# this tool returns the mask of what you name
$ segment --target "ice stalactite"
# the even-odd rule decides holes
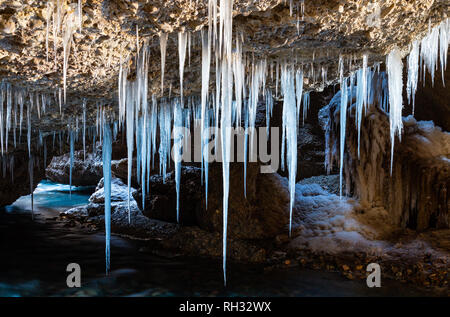
[[[236,127],[240,127],[241,125],[242,107],[243,103],[243,99],[245,95],[245,62],[243,58],[242,49],[242,38],[236,37],[236,43],[235,52],[233,55],[233,70],[235,86],[236,113]]]
[[[223,187],[223,261],[224,283],[226,286],[226,272],[227,238],[228,205],[229,191],[229,169],[230,163],[231,129],[232,96],[232,71],[231,66],[228,60],[229,56],[225,56],[222,60],[222,94],[221,107],[222,111],[221,116],[221,128],[222,150]]]
[[[293,67],[285,64],[281,69],[281,88],[284,99],[283,104],[283,129],[286,140],[286,146],[287,166],[289,173],[290,206],[289,229],[289,237],[292,233],[292,216],[295,199],[295,189],[297,166],[297,121],[296,94],[294,80],[295,75]]]
[[[86,99],[83,99],[83,159],[85,162],[86,158]]]
[[[402,72],[403,67],[401,55],[398,49],[394,48],[387,57],[387,62],[386,64],[388,76],[389,102],[389,118],[390,126],[391,148],[391,158],[390,169],[392,174],[395,135],[397,134],[400,139],[403,126],[402,117],[403,102],[402,99],[402,91],[403,87]]]
[[[221,129],[222,151],[223,192],[223,264],[224,284],[226,285],[227,278],[226,277],[227,238],[228,206],[229,191],[230,157],[232,114],[233,77],[232,60],[232,38],[233,0],[220,0],[220,16],[219,39],[219,51],[221,54],[221,98],[220,102],[221,110]]]
[[[105,250],[106,270],[106,274],[108,274],[110,269],[110,248],[111,226],[111,164],[112,142],[110,125],[108,123],[104,123],[103,130],[103,140],[102,153],[103,173],[104,193],[105,207]]]
[[[340,107],[340,167],[339,165],[340,171],[339,175],[340,193],[340,197],[342,197],[343,176],[344,153],[346,130],[347,107],[348,99],[348,95],[347,78],[344,78],[344,65],[342,55],[339,60],[339,75],[341,96]]]
[[[160,110],[158,114],[159,126],[160,137],[159,154],[160,172],[162,172],[163,180],[165,184],[167,173],[167,168],[170,163],[170,157],[171,135],[171,111],[170,104],[165,103],[161,105]]]
[[[31,102],[27,104],[27,139],[28,153],[30,157],[31,155]]]
[[[181,166],[183,142],[183,116],[181,104],[182,103],[177,101],[179,100],[175,100],[174,105],[174,127],[173,125],[174,148],[173,149],[174,153],[173,157],[175,166],[175,172],[176,192],[177,200],[176,204],[177,216],[177,221],[179,224],[180,204],[179,206],[180,198],[180,188],[181,170]]]
[[[266,73],[267,65],[266,60],[262,60],[252,65],[252,67],[249,91],[249,99],[247,107],[246,117],[245,136],[245,147],[244,151],[246,152],[248,148],[250,155],[249,160],[255,159],[251,156],[255,151],[255,144],[254,140],[255,136],[255,130],[256,118],[259,96],[261,89],[264,91],[264,78]],[[246,173],[247,157],[247,153],[245,153],[244,156],[244,186],[246,186]],[[248,146],[248,139],[250,139],[250,146]]]
[[[423,82],[425,83],[426,68],[430,72],[432,81],[432,86],[434,86],[434,77],[437,66],[439,51],[438,49],[439,45],[439,27],[431,28],[430,24],[428,35],[423,38],[421,42],[421,49],[420,53],[421,63],[423,66]]]
[[[166,33],[161,33],[160,36],[160,42],[161,62],[161,96],[163,96],[164,86],[164,78],[165,66],[166,52],[167,46],[168,34]]]
[[[299,121],[300,115],[300,111],[302,98],[303,88],[303,72],[301,69],[297,69],[295,77],[296,87],[296,102],[297,122]]]
[[[206,127],[206,110],[208,103],[209,83],[210,71],[211,49],[211,36],[210,31],[207,33],[202,32],[201,36],[202,42],[202,77],[201,100],[201,163],[202,171],[205,170],[205,203],[207,207],[208,179],[207,177],[208,173],[208,154],[204,155],[205,147],[206,146],[209,138],[207,134],[208,134]]]
[[[11,125],[11,110],[12,106],[11,93],[11,86],[8,82],[6,85],[6,106],[7,112],[6,110],[5,135],[5,151],[8,152],[8,146],[9,140],[8,142],[9,136],[9,132]]]
[[[185,61],[186,55],[187,37],[187,33],[185,32],[179,32],[178,35],[178,42],[179,62],[179,67],[180,87],[180,98],[181,106],[185,105],[184,104],[183,91],[184,71]]]
[[[208,25],[209,39],[212,44],[214,51],[215,47],[217,38],[217,0],[208,0]]]
[[[20,92],[19,90],[17,96],[19,107],[19,128],[19,143],[22,133],[23,115],[24,98],[23,94],[23,90],[21,88]]]
[[[133,91],[135,87],[135,83],[131,83],[129,89],[127,89],[125,93],[127,94],[126,103],[126,129],[127,149],[128,159],[127,163],[128,167],[128,196],[127,200],[128,204],[128,218],[129,224],[131,221],[130,201],[131,189],[132,166],[134,143],[134,122],[135,118],[134,114],[135,108],[135,100],[136,96],[135,96]]]
[[[47,63],[49,59],[49,35],[50,21],[52,16],[53,10],[53,1],[49,1],[47,2],[46,19],[46,59]]]
[[[77,10],[78,10],[77,14],[78,16],[78,20],[79,32],[81,32],[82,28],[82,0],[78,0],[78,5]]]
[[[141,162],[137,162],[137,164],[141,164],[141,176],[142,198],[142,205],[144,209],[145,207],[146,183],[147,161],[150,160],[150,152],[148,151],[149,145],[149,136],[147,132],[149,127],[148,118],[148,104],[146,101],[142,106],[142,127],[141,136],[142,140],[141,147]],[[138,176],[139,179],[139,175]]]
[[[76,15],[72,12],[68,12],[65,18],[63,38],[63,80],[64,100],[64,104],[66,104],[66,95],[67,79],[68,63],[71,47],[73,35],[75,31]]]
[[[303,119],[303,126],[305,121],[305,120],[307,117],[310,101],[310,92],[308,91],[303,94],[303,116],[302,121]]]
[[[31,151],[31,102],[27,104],[27,144],[28,148],[29,168],[29,180],[30,186],[31,204],[31,208],[32,220],[34,217],[34,205],[33,184],[33,159]]]
[[[58,90],[58,99],[60,114],[62,114],[62,92],[60,87]]]
[[[34,189],[33,180],[33,174],[34,164],[33,157],[30,153],[29,158],[29,177],[31,201],[31,215],[33,220],[34,218],[34,198],[33,187]]]
[[[70,172],[69,176],[70,186],[70,194],[71,196],[72,188],[72,176],[73,172],[74,156],[74,137],[75,139],[74,133],[76,133],[72,130],[69,131],[70,145]]]
[[[440,35],[439,51],[441,67],[442,80],[444,87],[445,85],[444,72],[445,72],[447,65],[448,47],[450,44],[450,18],[448,18],[439,25]]]
[[[266,88],[265,96],[266,110],[266,130],[267,136],[269,136],[270,126],[270,119],[272,115],[273,111],[273,104],[274,104],[272,92],[269,88]]]
[[[412,104],[413,113],[414,115],[415,99],[415,95],[417,88],[419,73],[419,42],[414,40],[411,51],[407,59],[408,70],[407,81],[407,88],[406,86],[408,102]]]
[[[362,116],[363,111],[366,108],[368,99],[367,86],[368,59],[368,55],[363,55],[363,67],[358,70],[357,75],[357,80],[356,103],[356,116],[355,116],[358,133],[358,155],[360,152],[360,135]]]
[[[2,156],[4,153],[4,134],[3,136],[4,130],[4,112],[3,107],[5,96],[5,91],[4,87],[5,83],[2,83],[0,87],[1,88],[0,91],[0,136],[1,150]]]

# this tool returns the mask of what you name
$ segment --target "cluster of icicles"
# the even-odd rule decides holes
[[[53,42],[54,60],[55,69],[57,68],[58,46],[62,44],[63,50],[63,93],[64,103],[66,103],[66,94],[67,78],[68,62],[72,45],[73,45],[73,36],[77,29],[80,33],[82,29],[82,0],[80,0],[76,3],[70,3],[66,0],[50,0],[47,2],[46,15],[46,49],[47,63],[49,59],[49,43],[50,33],[51,33]]]
[[[352,100],[356,96],[355,113],[356,126],[358,133],[358,157],[360,152],[360,133],[362,117],[362,113],[366,111],[368,107],[376,102],[382,110],[389,114],[391,146],[391,159],[390,172],[392,172],[395,139],[397,135],[400,141],[403,125],[402,120],[403,98],[403,66],[402,57],[398,49],[394,48],[387,56],[386,65],[387,74],[379,72],[379,63],[372,68],[367,65],[368,59],[367,55],[363,55],[363,67],[355,72],[351,72],[349,77],[344,77],[344,62],[342,56],[339,61],[339,82],[341,90],[340,111],[340,194],[342,197],[343,179],[343,165],[346,129],[347,108],[352,105]],[[408,73],[406,86],[408,102],[412,104],[414,114],[415,95],[421,70],[424,85],[427,70],[430,72],[433,86],[435,73],[438,68],[439,61],[442,74],[442,81],[445,86],[444,74],[447,64],[447,55],[450,42],[450,20],[448,18],[433,28],[429,27],[427,35],[421,40],[415,40],[412,44],[407,60],[407,69]],[[327,170],[330,171],[332,165],[331,155],[325,154]],[[372,82],[375,72],[379,75],[376,82]]]
[[[247,58],[242,50],[242,36],[236,36],[233,43],[232,21],[233,1],[220,0],[220,16],[217,24],[218,8],[216,0],[210,0],[208,4],[209,25],[207,31],[201,30],[202,86],[200,99],[192,97],[186,101],[183,92],[183,78],[186,56],[186,52],[190,50],[190,33],[178,32],[178,44],[180,80],[180,98],[158,98],[153,94],[150,105],[147,98],[148,92],[148,67],[150,50],[146,40],[136,54],[136,79],[129,82],[128,77],[130,72],[128,60],[120,66],[118,85],[119,127],[126,129],[126,134],[128,153],[128,209],[130,222],[130,199],[133,153],[136,148],[137,175],[142,191],[142,203],[145,208],[145,197],[149,189],[150,164],[154,162],[154,155],[158,150],[160,170],[165,179],[167,167],[170,162],[171,138],[173,138],[177,200],[177,221],[181,211],[179,207],[181,162],[184,144],[182,130],[190,126],[191,119],[199,120],[201,132],[201,153],[202,179],[205,185],[205,202],[207,206],[208,182],[208,158],[211,127],[215,128],[215,143],[217,149],[217,139],[221,139],[221,155],[223,174],[223,266],[224,280],[226,284],[226,261],[229,182],[231,127],[243,129],[245,134],[244,157],[244,180],[246,172],[248,145],[252,146],[259,97],[262,94],[266,104],[266,119],[268,126],[272,112],[273,98],[271,90],[266,85],[266,78],[269,73],[276,84],[276,94],[278,94],[278,83],[281,83],[281,92],[284,97],[283,124],[282,169],[286,165],[289,172],[291,195],[290,213],[292,218],[292,212],[295,193],[295,182],[297,163],[297,127],[303,99],[303,113],[305,117],[309,103],[309,93],[303,93],[303,67],[298,68],[285,61],[268,66],[266,59],[255,62]],[[161,94],[164,90],[164,72],[168,33],[160,35],[161,59]],[[216,77],[214,91],[209,92],[210,70],[213,59]],[[159,148],[155,141],[159,131]],[[322,71],[322,76],[326,77],[326,71]],[[314,66],[310,67],[314,75]]]
[[[253,142],[258,102],[262,94],[266,105],[266,120],[269,127],[273,104],[273,94],[266,80],[270,79],[278,97],[278,86],[283,100],[282,125],[282,147],[281,168],[287,168],[289,174],[290,208],[289,235],[292,229],[292,213],[295,200],[295,184],[297,168],[297,133],[301,112],[304,120],[307,113],[309,102],[309,93],[303,90],[304,77],[311,77],[315,81],[317,73],[312,64],[307,73],[305,66],[286,60],[268,65],[267,61],[250,59],[243,51],[242,37],[233,33],[232,19],[233,5],[232,0],[208,0],[208,27],[200,32],[202,49],[201,56],[201,96],[184,98],[183,82],[186,53],[190,54],[190,33],[178,32],[178,43],[180,82],[180,96],[176,98],[164,98],[164,71],[168,34],[162,33],[160,37],[161,59],[161,96],[154,95],[148,100],[148,71],[150,52],[148,41],[144,39],[142,47],[136,51],[136,80],[129,81],[129,59],[120,65],[118,91],[119,118],[114,124],[114,132],[110,128],[111,117],[106,118],[104,109],[98,109],[94,138],[98,135],[103,145],[103,162],[105,197],[106,269],[108,273],[110,262],[111,206],[111,147],[118,130],[125,129],[128,152],[128,219],[131,223],[130,198],[133,155],[136,149],[137,178],[142,190],[142,204],[145,208],[145,197],[149,192],[150,173],[158,151],[160,173],[165,177],[170,161],[171,138],[173,143],[177,200],[177,220],[181,212],[179,203],[181,168],[181,160],[185,143],[181,128],[189,128],[193,119],[201,121],[201,153],[202,179],[205,185],[205,201],[207,205],[210,128],[215,128],[215,143],[220,137],[223,175],[223,265],[224,283],[226,284],[227,235],[231,132],[231,127],[242,128],[245,134],[244,159],[247,160],[248,148]],[[347,108],[356,93],[356,126],[358,130],[358,145],[363,114],[377,96],[380,107],[389,114],[390,121],[392,153],[396,134],[400,137],[402,129],[402,62],[400,52],[396,48],[386,57],[387,72],[378,86],[379,92],[372,91],[374,86],[371,82],[374,72],[379,72],[379,64],[369,68],[367,54],[362,57],[362,68],[352,72],[352,57],[347,61],[349,77],[345,77],[345,62],[342,56],[339,61],[339,73],[341,92],[340,182],[342,196],[342,177]],[[428,69],[433,77],[439,61],[444,72],[450,35],[450,23],[448,18],[438,26],[429,30],[427,37],[413,43],[408,60],[408,76],[407,85],[408,97],[413,103],[421,65],[423,77]],[[72,21],[65,26],[63,46],[65,53],[64,79],[67,68],[66,59],[77,20],[81,22],[81,5],[79,1],[78,11],[73,11]],[[57,0],[54,13],[55,2],[49,2],[53,19],[53,28],[59,31],[62,6]],[[9,109],[4,120],[3,107],[1,107],[0,134],[3,149],[4,130],[8,135],[11,114]],[[71,170],[73,163],[74,142],[78,135],[78,118],[76,128],[69,131]],[[5,100],[8,109],[13,105],[8,98],[8,89],[2,88],[1,106]],[[215,87],[210,91],[210,68],[215,66]],[[83,109],[83,145],[85,149],[86,127],[85,103]],[[323,84],[327,81],[327,69],[322,67],[321,73]],[[30,157],[30,116],[28,115],[28,141]],[[24,102],[18,96],[18,104],[22,110]],[[31,97],[28,110],[34,105]],[[244,181],[247,165],[244,161]],[[303,4],[300,11],[303,16]],[[61,96],[59,102],[61,108]]]
[[[278,95],[279,82],[283,99],[282,126],[282,147],[281,166],[289,171],[290,205],[289,235],[292,229],[292,212],[295,199],[295,183],[297,167],[297,131],[301,112],[304,120],[308,110],[309,94],[303,91],[303,76],[311,75],[311,66],[309,74],[304,74],[304,67],[285,60],[268,66],[267,60],[251,61],[242,51],[242,37],[235,35],[233,48],[232,15],[232,1],[221,1],[219,25],[215,23],[218,11],[216,1],[209,1],[209,23],[207,31],[201,31],[202,56],[202,85],[200,98],[190,97],[186,103],[183,93],[183,78],[187,47],[191,38],[184,32],[178,33],[178,44],[180,80],[180,98],[158,98],[153,94],[150,105],[147,98],[148,90],[148,80],[149,46],[146,40],[136,55],[136,81],[127,80],[130,69],[122,65],[119,74],[119,128],[126,128],[128,152],[128,185],[130,194],[133,151],[136,149],[138,179],[142,189],[142,205],[145,206],[145,196],[149,190],[149,177],[155,154],[158,150],[160,170],[164,177],[170,160],[171,138],[173,138],[174,163],[177,198],[177,220],[182,211],[179,207],[181,164],[184,142],[181,128],[190,126],[191,119],[199,120],[201,127],[201,153],[202,179],[205,185],[205,202],[207,206],[208,180],[208,158],[211,127],[217,129],[215,143],[220,136],[223,174],[223,260],[224,282],[226,283],[227,220],[228,206],[231,127],[242,128],[245,134],[244,150],[244,160],[247,160],[248,146],[252,146],[258,101],[262,94],[266,104],[266,120],[269,125],[273,104],[273,93],[266,83],[269,76]],[[369,68],[367,54],[362,57],[362,67],[352,72],[352,58],[348,62],[349,77],[344,77],[345,64],[343,56],[339,61],[339,73],[341,92],[341,131],[340,180],[342,196],[342,177],[347,109],[347,105],[352,102],[352,95],[356,94],[356,123],[359,143],[362,115],[373,102],[375,98],[382,109],[389,114],[391,131],[392,153],[396,134],[400,137],[402,129],[402,61],[399,49],[394,49],[387,57],[387,74],[379,71],[379,64]],[[434,74],[440,55],[441,69],[445,70],[449,36],[449,19],[430,30],[428,35],[420,42],[414,42],[408,61],[408,96],[413,98],[417,85],[419,64]],[[164,67],[168,35],[163,33],[160,37],[161,57],[161,91],[164,92]],[[215,89],[210,92],[210,65],[215,66]],[[373,86],[372,77],[376,71],[380,75],[379,84]],[[326,83],[326,70],[322,70],[322,79]],[[246,176],[246,161],[244,161],[244,180]],[[158,148],[156,141],[158,132],[160,136]],[[123,65],[131,65],[127,60]],[[419,55],[418,46],[422,47]],[[244,195],[246,190],[244,182]]]
[[[83,156],[86,160],[86,139],[91,137],[94,151],[97,138],[102,143],[103,127],[105,122],[114,120],[114,113],[107,112],[104,102],[97,102],[96,127],[87,127],[87,100],[83,98],[82,113],[76,116],[72,114],[68,119],[67,130],[62,130],[58,132],[37,131],[38,137],[36,146],[32,146],[32,140],[33,132],[32,121],[38,121],[45,116],[54,112],[54,105],[58,105],[62,121],[64,117],[61,88],[51,93],[33,91],[28,88],[14,85],[6,81],[1,81],[0,86],[0,161],[3,171],[3,178],[9,168],[12,180],[14,182],[14,155],[11,146],[16,150],[23,142],[23,135],[26,131],[26,141],[28,153],[31,200],[31,209],[33,217],[33,170],[35,166],[40,166],[39,155],[34,155],[33,150],[39,151],[43,156],[43,169],[47,167],[47,138],[52,136],[52,152],[55,148],[55,144],[59,141],[59,153],[63,155],[63,144],[70,143],[70,191],[72,187],[72,173],[74,158],[75,143],[79,141],[80,134],[82,136]],[[118,132],[118,124],[114,123],[114,137]]]

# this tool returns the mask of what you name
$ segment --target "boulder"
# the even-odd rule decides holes
[[[127,185],[123,183],[121,179],[112,177],[111,182],[111,202],[127,202],[128,198],[128,189]],[[102,178],[98,184],[95,191],[88,200],[92,203],[100,204],[104,204],[104,182],[103,184],[104,179]],[[137,191],[133,188],[130,188],[130,200],[134,200],[132,194]]]
[[[84,155],[82,150],[74,152],[74,159],[72,171],[72,185],[77,186],[86,186],[97,185],[103,174],[102,165],[101,150],[97,150],[93,153],[86,153],[86,158],[84,161]],[[70,153],[59,156],[54,156],[46,170],[46,177],[50,180],[57,183],[68,184],[70,183]]]

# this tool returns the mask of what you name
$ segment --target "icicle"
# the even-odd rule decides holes
[[[450,18],[447,18],[446,20],[442,22],[439,26],[440,34],[440,39],[439,48],[441,67],[442,78],[443,86],[445,86],[445,80],[444,75],[447,65],[448,47],[450,43]]]
[[[305,119],[307,118],[308,108],[309,110],[310,98],[310,92],[305,92],[303,95],[303,116],[302,120],[303,120],[302,124],[304,125]]]
[[[33,172],[34,166],[33,158],[31,154],[29,154],[29,180],[30,186],[31,204],[31,209],[32,221],[34,218],[34,196],[33,191],[34,193],[33,176]]]
[[[183,98],[183,89],[184,71],[186,52],[187,37],[187,33],[185,32],[178,32],[178,42],[179,62],[179,66],[180,86],[180,99],[182,108],[184,103]]]
[[[30,103],[27,104],[27,137],[28,153],[30,157],[31,155],[31,109],[32,103],[30,99]]]
[[[19,117],[19,144],[20,142],[20,138],[22,134],[23,113],[24,100],[23,91],[24,90],[20,90],[18,93],[18,100],[20,112]]]
[[[210,43],[212,43],[214,51],[215,49],[215,45],[217,38],[217,0],[208,0],[208,25],[209,39]]]
[[[145,209],[145,205],[146,183],[146,172],[147,162],[150,158],[148,148],[148,137],[147,133],[148,129],[148,103],[144,101],[142,110],[143,114],[142,131],[141,129],[142,137],[141,135],[142,140],[141,145],[141,176],[142,198],[142,203],[143,209]],[[136,163],[139,164],[139,162]]]
[[[355,117],[357,121],[358,139],[358,158],[360,154],[360,134],[363,108],[365,109],[367,105],[368,96],[367,95],[367,64],[368,60],[367,55],[363,55],[363,67],[357,71],[357,82],[356,109],[356,113]]]
[[[342,55],[339,60],[340,87],[341,91],[340,112],[340,172],[339,176],[340,182],[340,198],[342,198],[343,171],[345,142],[346,130],[347,107],[348,99],[348,93],[347,80],[344,76],[344,65]]]
[[[296,85],[296,98],[297,104],[296,102],[297,121],[298,123],[300,116],[300,110],[302,98],[303,88],[303,71],[299,69],[297,69],[296,74],[296,79],[295,77]]]
[[[417,88],[418,79],[419,73],[419,42],[414,40],[411,51],[407,59],[408,66],[407,89],[406,87],[407,92],[408,102],[411,103],[412,98],[412,106],[413,110],[412,112],[414,116],[415,100],[415,95]]]
[[[86,99],[83,99],[83,159],[85,162],[86,158]]]
[[[179,223],[179,209],[180,187],[181,169],[182,149],[183,135],[182,116],[182,112],[181,103],[175,100],[174,105],[174,125],[173,129],[174,141],[174,150],[173,148],[174,153],[175,173],[176,190],[177,200],[176,206],[177,210],[177,223]]]
[[[267,87],[265,95],[266,113],[266,130],[267,136],[269,136],[270,126],[270,117],[272,116],[273,108],[273,98],[271,90],[268,88]]]
[[[74,131],[70,130],[69,132],[70,138],[70,176],[70,194],[71,196],[72,188],[72,178],[74,159]]]
[[[4,124],[3,117],[4,119],[3,107],[5,95],[5,83],[3,82],[0,87],[0,134],[1,150],[2,156],[4,153]]]
[[[166,33],[161,33],[160,36],[160,41],[161,61],[161,96],[163,96],[164,86],[164,79],[165,65],[166,53],[168,34]]]
[[[390,170],[392,175],[395,134],[399,134],[398,135],[401,140],[401,134],[403,125],[402,120],[402,110],[403,106],[402,101],[402,91],[403,87],[402,76],[402,67],[403,69],[402,61],[400,53],[397,48],[394,48],[387,57],[387,62],[386,64],[388,76],[389,98],[390,107],[389,118],[390,125],[391,147],[391,168]]]
[[[110,248],[111,226],[111,159],[112,147],[111,132],[109,124],[105,123],[103,130],[103,145],[102,150],[104,191],[105,209],[105,248],[106,270],[106,274],[108,274],[110,269]]]
[[[191,62],[191,39],[192,35],[191,32],[187,32],[187,41],[188,57],[188,65],[190,68]]]
[[[208,154],[205,155],[204,151],[205,146],[208,142],[208,138],[206,135],[208,131],[205,129],[206,117],[206,108],[208,100],[210,69],[211,51],[210,30],[207,34],[202,31],[201,35],[202,43],[202,77],[201,100],[201,154],[202,152],[201,161],[202,172],[205,167],[205,172],[206,184],[208,183],[207,177],[208,163]],[[207,184],[205,187],[206,203],[207,207],[207,189],[208,191]]]
[[[68,60],[70,53],[73,32],[74,32],[73,28],[74,24],[74,14],[69,12],[66,16],[66,20],[64,25],[63,44],[63,80],[64,100],[64,104],[66,104],[66,96],[67,76],[68,64]]]
[[[48,1],[47,4],[47,10],[46,15],[47,13],[46,22],[46,60],[48,63],[49,57],[48,59],[49,49],[49,30],[50,20],[53,13],[53,3],[52,1]]]
[[[231,138],[231,127],[232,97],[233,89],[232,66],[232,24],[233,0],[220,0],[220,24],[219,51],[223,53],[221,64],[222,89],[221,108],[221,127],[222,149],[223,190],[223,262],[224,284],[226,285],[226,266],[227,244],[228,199],[229,197],[229,174]]]
[[[11,113],[12,103],[11,86],[8,82],[6,85],[6,102],[7,106],[6,119],[6,130],[5,147],[7,153],[8,151],[8,146],[9,140],[8,142],[9,136],[9,132],[11,125]],[[0,105],[2,108],[3,106],[3,104]]]
[[[233,55],[233,69],[235,85],[236,112],[236,127],[241,127],[241,113],[243,96],[245,88],[245,67],[242,56],[242,39],[236,38],[236,49]]]
[[[130,204],[131,188],[132,166],[133,155],[134,143],[134,122],[135,118],[134,117],[135,97],[133,93],[134,85],[126,91],[127,95],[126,104],[126,132],[127,138],[128,168],[128,196],[127,200],[128,204],[128,220],[131,224],[131,215]]]
[[[423,71],[423,80],[425,84],[426,68],[430,72],[432,81],[432,86],[434,86],[434,79],[435,71],[437,67],[437,63],[439,51],[438,49],[439,45],[439,27],[434,27],[436,28],[430,29],[429,34],[422,39],[421,44],[420,58],[424,68]]]
[[[295,93],[294,78],[294,71],[286,65],[283,65],[281,75],[281,87],[284,98],[283,107],[283,129],[285,133],[287,149],[287,163],[289,174],[290,204],[289,237],[292,233],[292,215],[295,198],[295,189],[297,165],[297,122]]]
[[[81,34],[82,26],[82,0],[78,0],[78,17],[79,31]]]
[[[61,88],[58,88],[58,100],[59,104],[60,114],[62,114],[62,93]]]

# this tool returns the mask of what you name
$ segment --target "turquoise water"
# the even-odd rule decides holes
[[[29,208],[30,204],[30,196],[22,197],[12,205],[0,210],[0,296],[403,296],[434,295],[397,282],[382,280],[382,287],[377,289],[369,289],[364,280],[347,280],[338,273],[306,270],[298,268],[280,269],[266,271],[263,266],[229,264],[228,270],[228,286],[224,288],[222,282],[221,259],[215,261],[197,258],[173,257],[164,257],[153,254],[147,242],[126,239],[113,235],[111,241],[111,275],[105,276],[105,242],[103,232],[93,231],[80,225],[70,226],[58,220],[59,212],[78,205],[86,204],[93,188],[75,188],[70,196],[68,186],[44,181],[35,190],[35,220],[31,220]],[[68,264],[75,262],[81,266],[81,288],[67,288],[66,283],[67,274],[66,269]]]
[[[34,192],[34,210],[44,212],[58,212],[66,210],[73,207],[83,205],[88,203],[88,199],[95,189],[95,186],[90,186],[78,187],[72,186],[72,192],[70,192],[70,186],[68,185],[54,183],[48,180],[44,180],[39,183]],[[23,212],[27,213],[31,212],[31,195],[27,195],[21,197],[11,205],[4,208],[5,211],[10,212],[15,212],[19,213]]]

